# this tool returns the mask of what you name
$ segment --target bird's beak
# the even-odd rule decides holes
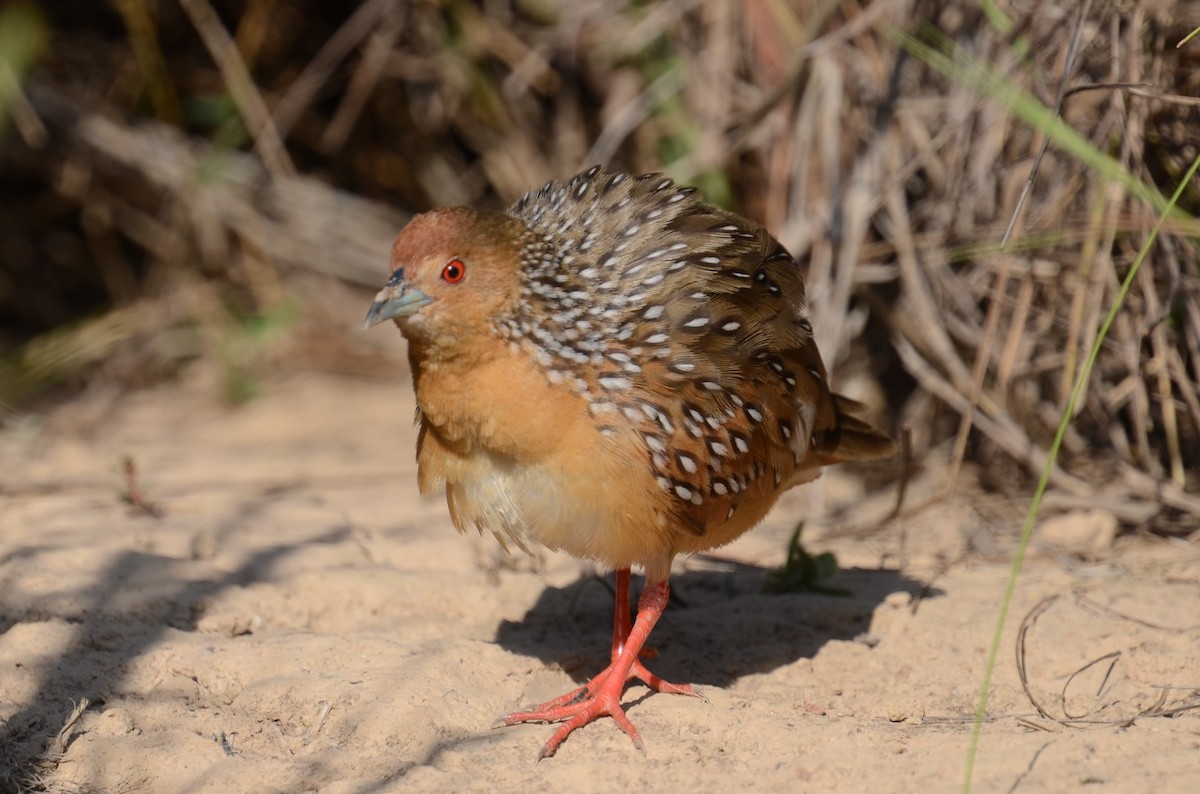
[[[412,315],[422,307],[435,300],[418,289],[404,282],[404,269],[399,267],[391,276],[370,307],[365,318],[364,329],[367,329],[385,320]]]

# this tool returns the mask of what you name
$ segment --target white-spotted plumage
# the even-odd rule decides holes
[[[530,347],[536,359],[552,369],[575,370],[589,400],[637,406],[638,410],[619,412],[641,443],[662,489],[675,496],[686,525],[702,533],[714,522],[721,522],[752,482],[775,491],[812,475],[808,453],[837,428],[837,415],[807,321],[800,266],[763,228],[700,201],[693,188],[681,188],[660,174],[633,177],[595,167],[564,183],[552,182],[519,200],[508,212],[530,229],[521,247],[521,297],[511,315],[498,319],[499,333]],[[798,420],[807,430],[805,437],[792,437]],[[717,460],[720,476],[699,460]],[[764,422],[768,414],[782,421]]]
[[[577,544],[550,499],[571,490],[565,486],[538,491],[510,470],[495,470],[471,457],[492,438],[516,438],[503,423],[517,420],[491,415],[482,397],[459,399],[449,378],[422,371],[418,399],[437,388],[440,401],[468,404],[486,416],[433,416],[450,410],[429,397],[427,447],[441,445],[452,472],[424,477],[432,485],[444,476],[456,521],[619,564],[642,563],[659,571],[673,554],[709,548],[735,538],[762,517],[781,491],[815,476],[821,465],[886,449],[886,439],[851,416],[853,405],[830,392],[806,313],[804,287],[798,262],[765,230],[752,222],[702,202],[693,188],[681,187],[659,173],[635,177],[595,167],[564,182],[551,182],[521,199],[503,215],[458,209],[432,213],[399,239],[394,253],[401,277],[405,264],[441,268],[440,234],[460,234],[482,258],[463,257],[467,268],[494,268],[495,292],[475,296],[490,307],[481,329],[520,363],[502,371],[528,370],[526,377],[562,396],[557,413],[566,428],[566,404],[595,434],[599,459],[646,467],[645,487],[655,494],[651,526],[607,544],[599,528]],[[423,356],[448,355],[441,347],[465,335],[436,302],[400,325]],[[496,513],[487,501],[511,479],[513,509]],[[643,531],[666,533],[646,553],[632,551]],[[610,510],[601,527],[627,520],[625,510]],[[446,286],[431,287],[434,301]],[[535,404],[527,421],[537,422]]]

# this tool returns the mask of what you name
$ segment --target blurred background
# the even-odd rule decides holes
[[[838,387],[866,401],[910,450],[886,475],[898,479],[936,465],[949,491],[967,471],[971,488],[1022,496],[1036,481],[1071,390],[1108,310],[1164,208],[1200,152],[1200,40],[1184,40],[1200,22],[1200,2],[923,2],[919,0],[582,0],[368,0],[358,5],[297,0],[109,0],[105,2],[8,2],[0,10],[0,421],[82,397],[112,400],[203,366],[215,374],[212,399],[245,404],[265,379],[302,367],[366,377],[393,374],[405,364],[394,335],[359,331],[365,307],[385,277],[390,241],[411,215],[441,205],[505,206],[530,189],[600,162],[636,172],[661,171],[770,228],[805,266],[818,341]],[[1200,188],[1192,179],[1153,244],[1106,339],[1051,476],[1050,508],[1104,507],[1126,527],[1187,536],[1200,524]]]

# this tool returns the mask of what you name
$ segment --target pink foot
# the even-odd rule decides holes
[[[601,717],[608,716],[630,737],[637,748],[644,751],[642,739],[622,708],[620,699],[627,681],[638,679],[657,692],[700,696],[691,685],[678,685],[668,682],[649,671],[638,658],[646,649],[642,646],[666,605],[670,593],[666,582],[647,584],[640,599],[636,623],[630,628],[628,605],[628,569],[618,569],[617,574],[617,598],[612,663],[583,686],[530,710],[508,714],[503,721],[504,726],[530,722],[559,722],[563,723],[546,743],[539,754],[539,760],[551,756],[573,731]]]

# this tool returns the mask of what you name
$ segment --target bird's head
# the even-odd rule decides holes
[[[398,236],[391,251],[391,275],[369,309],[365,321],[365,328],[393,318],[407,339],[438,355],[453,356],[463,352],[481,333],[489,334],[497,318],[507,313],[520,291],[519,265],[523,239],[529,233],[524,224],[506,214],[457,208],[441,209],[416,216]]]

